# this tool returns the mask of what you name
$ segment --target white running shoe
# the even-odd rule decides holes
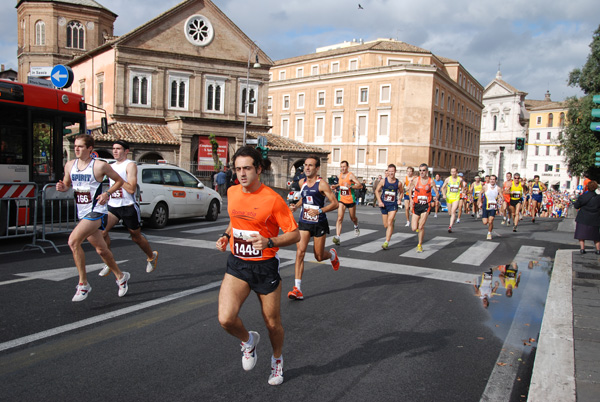
[[[157,267],[158,256],[158,252],[157,251],[153,251],[153,257],[152,259],[147,261],[147,263],[146,272],[149,273],[153,272]]]
[[[119,288],[118,293],[118,297],[122,297],[127,293],[128,289],[128,281],[130,278],[130,274],[127,272],[123,272],[123,276],[120,280],[116,280],[117,283]]]
[[[356,226],[354,227],[355,235],[356,236],[358,237],[360,235],[360,231],[358,227],[359,226]]]
[[[437,218],[438,216],[436,212],[434,215],[434,218]]]
[[[73,302],[77,302],[85,300],[92,289],[92,288],[89,284],[85,285],[79,283],[76,288],[77,289],[76,293],[72,299]]]
[[[106,265],[104,265],[104,266],[100,272],[99,271],[99,276],[103,277],[107,276],[110,272],[110,268]]]
[[[411,224],[410,223],[408,220],[405,225],[405,227],[407,227]]]
[[[253,331],[249,331],[250,334],[252,334],[253,341],[253,345],[246,345],[242,341],[241,348],[242,353],[243,351],[242,362],[243,370],[247,371],[251,370],[255,367],[257,360],[257,355],[256,348],[260,340],[260,336],[257,332]]]
[[[487,235],[487,240],[492,240],[492,235],[493,234],[489,233]]]
[[[457,224],[460,223],[460,219],[459,217],[456,221]]]
[[[283,356],[280,356],[280,358],[276,358],[272,357],[271,360],[271,375],[269,376],[268,383],[271,385],[278,385],[282,384],[284,379],[283,376]]]

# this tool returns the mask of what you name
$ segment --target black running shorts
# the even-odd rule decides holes
[[[279,266],[280,262],[277,256],[267,260],[251,261],[241,259],[230,254],[227,261],[227,266],[226,273],[235,277],[248,283],[251,289],[255,292],[261,294],[267,294],[271,293],[277,289],[281,280],[279,273]]]
[[[300,221],[298,224],[298,229],[301,231],[308,231],[311,237],[321,237],[325,235],[330,233],[329,225],[327,220],[323,220],[325,221],[314,223],[308,223]]]
[[[413,211],[413,213],[420,216],[421,214],[425,213],[429,213],[430,209],[431,208],[429,203],[425,204],[420,204],[416,203],[418,204],[414,204]]]
[[[136,230],[140,227],[141,217],[139,208],[137,204],[132,204],[132,205],[120,207],[114,207],[108,206],[108,211],[118,218],[120,220],[122,220],[123,225],[127,228],[131,230]]]
[[[107,222],[107,218],[108,218],[107,214],[105,214],[97,212],[91,212],[82,218],[83,219],[92,221],[96,221],[98,220],[100,221],[100,225],[99,230],[103,230],[106,228]]]

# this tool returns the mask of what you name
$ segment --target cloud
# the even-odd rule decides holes
[[[358,0],[354,2],[346,0],[254,0],[214,0],[215,4],[274,60],[312,53],[319,47],[355,39],[372,40],[380,37],[397,39],[430,50],[435,54],[457,60],[485,87],[494,77],[500,62],[504,80],[528,94],[530,99],[542,99],[546,90],[550,90],[553,99],[558,101],[581,92],[566,85],[569,71],[585,64],[593,32],[598,26],[594,0],[572,0],[567,4],[542,0],[506,0],[502,2],[467,0],[448,1],[444,0]],[[115,24],[115,35],[124,34],[180,3],[180,0],[96,0],[119,16]],[[16,8],[5,0],[0,6],[0,58],[4,64],[16,67]],[[358,10],[359,1],[364,9]]]

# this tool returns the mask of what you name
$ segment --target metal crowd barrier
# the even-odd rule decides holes
[[[42,228],[40,241],[49,242],[58,254],[60,252],[54,242],[48,239],[46,236],[56,234],[69,233],[74,229],[78,222],[77,217],[77,211],[75,203],[74,192],[72,188],[65,192],[56,191],[56,183],[49,183],[44,186],[42,193]]]
[[[32,237],[32,243],[24,246],[24,248],[31,247],[37,247],[44,252],[43,248],[36,244],[37,232],[37,210],[38,204],[37,193],[38,187],[36,183],[28,182],[2,182],[0,185],[0,239],[7,239],[21,237]]]

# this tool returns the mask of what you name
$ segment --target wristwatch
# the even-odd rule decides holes
[[[267,248],[273,248],[274,246],[274,244],[271,238],[269,238],[267,244]]]
[[[324,213],[323,212],[323,211],[320,207],[318,210],[319,215],[320,214]]]

